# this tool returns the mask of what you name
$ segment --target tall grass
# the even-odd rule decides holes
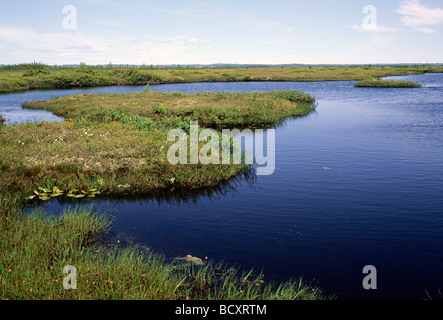
[[[322,289],[313,283],[308,283],[301,277],[289,280],[282,283],[278,283],[266,280],[262,272],[256,272],[252,269],[248,270],[243,270],[239,267],[228,266],[223,262],[215,263],[211,262],[201,266],[189,264],[180,267],[189,275],[182,284],[184,294],[188,297],[199,300],[310,300],[333,299],[334,295],[329,295],[323,294]]]
[[[170,299],[177,298],[174,291],[176,284],[173,277],[169,279],[169,271],[160,272],[165,258],[144,253],[135,248],[129,248],[121,250],[92,246],[105,232],[109,231],[110,217],[96,215],[89,210],[65,211],[59,218],[49,217],[37,212],[26,215],[16,215],[7,222],[2,221],[0,269],[1,284],[0,297],[4,299]],[[66,275],[62,272],[65,265],[74,265],[78,274],[76,290],[68,290],[63,287],[63,280]]]
[[[264,282],[262,275],[254,275],[253,271],[239,273],[237,269],[229,268],[220,264],[207,263],[203,266],[196,266],[189,263],[166,259],[163,255],[137,247],[124,247],[114,240],[112,247],[100,245],[101,241],[108,232],[112,221],[112,215],[94,213],[91,208],[68,209],[58,217],[49,217],[35,210],[29,214],[0,215],[0,299],[32,300],[37,299],[53,300],[58,299],[88,300],[107,299],[117,300],[208,299],[320,299],[331,298],[321,293],[320,289],[304,284],[300,281],[290,281],[278,285]],[[77,273],[77,289],[64,289],[63,281],[67,274],[63,273],[63,268],[68,265],[75,266]]]

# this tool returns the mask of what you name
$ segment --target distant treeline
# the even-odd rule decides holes
[[[416,68],[426,66],[442,66],[443,64],[437,64],[433,63],[429,64],[424,63],[420,64],[354,64],[350,65],[342,64],[278,64],[274,65],[266,64],[226,64],[222,63],[214,64],[174,64],[164,65],[142,64],[138,65],[130,64],[111,64],[113,63],[98,65],[88,65],[83,62],[79,64],[53,65],[49,65],[37,62],[30,63],[24,63],[8,65],[0,64],[0,70],[20,70],[46,68],[47,67],[58,69],[70,69],[84,66],[98,68],[124,68],[147,69],[153,70],[176,69],[210,68],[277,68],[300,67],[304,67],[311,68],[315,67],[332,68],[340,67],[347,68],[359,68],[363,67],[368,68],[391,67],[396,68]]]

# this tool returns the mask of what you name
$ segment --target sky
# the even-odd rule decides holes
[[[233,63],[246,64],[366,64],[389,63],[443,63],[443,1],[439,0],[317,0],[313,1],[285,0],[246,0],[200,1],[174,0],[152,1],[130,0],[126,1],[98,0],[65,1],[55,0],[18,0],[12,1],[0,0],[0,64],[26,63],[35,61],[52,65],[87,63],[85,64],[144,64],[148,65]]]

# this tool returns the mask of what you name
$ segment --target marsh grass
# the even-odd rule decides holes
[[[354,87],[361,87],[380,88],[418,88],[423,87],[419,84],[411,81],[405,81],[387,80],[383,80],[371,79],[373,80],[368,80],[360,81],[354,84]]]
[[[262,272],[257,272],[253,269],[247,270],[242,270],[239,266],[233,267],[228,265],[223,262],[208,262],[201,266],[190,264],[180,266],[185,272],[188,275],[182,285],[184,294],[188,297],[199,300],[311,300],[334,299],[334,295],[329,295],[323,294],[322,289],[315,284],[304,281],[302,277],[297,278],[281,283],[272,282],[267,280]]]
[[[204,266],[196,266],[192,264],[168,259],[145,248],[121,246],[118,242],[111,246],[100,245],[108,232],[112,221],[112,215],[94,213],[91,208],[68,209],[57,217],[49,217],[40,211],[34,211],[29,214],[17,214],[0,217],[0,251],[0,299],[32,300],[37,299],[111,300],[216,299],[319,299],[332,298],[323,295],[317,287],[297,281],[289,281],[281,284],[265,283],[262,273],[257,275],[252,271],[243,272],[219,263],[206,262]],[[62,272],[65,265],[75,266],[77,273],[77,289],[71,290],[63,288],[63,279],[68,275]]]
[[[4,299],[163,299],[177,298],[175,289],[176,285],[175,279],[166,268],[162,270],[162,266],[166,266],[161,255],[152,255],[136,248],[124,248],[120,250],[93,245],[110,229],[110,216],[93,214],[91,210],[66,211],[59,217],[49,217],[36,211],[28,215],[15,215],[7,221],[2,220],[2,242],[0,246],[2,251],[0,269],[1,284],[0,297]],[[66,290],[63,286],[63,278],[67,275],[62,272],[65,265],[73,265],[77,270],[77,290]]]
[[[134,122],[138,121],[142,122],[144,118],[163,125],[167,129],[181,127],[183,122],[198,121],[201,127],[251,127],[269,126],[278,123],[287,117],[296,116],[304,116],[315,109],[315,99],[308,94],[297,91],[275,91],[262,93],[212,93],[184,94],[156,92],[146,92],[122,94],[84,94],[68,96],[45,101],[34,101],[23,105],[24,108],[48,110],[63,118],[81,120],[121,120]]]
[[[242,172],[250,170],[250,165],[246,164],[171,165],[167,160],[167,151],[172,142],[167,141],[167,132],[163,130],[140,130],[136,124],[111,121],[109,122],[95,122],[92,126],[80,127],[74,122],[47,122],[9,126],[0,131],[0,146],[3,151],[0,155],[0,175],[2,183],[0,193],[18,193],[27,197],[42,188],[51,189],[56,187],[65,195],[74,190],[87,190],[95,189],[102,194],[125,195],[147,194],[161,190],[202,188],[215,186],[234,177]]]

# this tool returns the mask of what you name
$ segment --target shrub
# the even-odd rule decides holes
[[[164,79],[160,76],[152,73],[141,71],[137,69],[125,69],[119,73],[121,77],[130,83],[135,85],[138,84],[159,83],[165,82],[164,81]]]
[[[167,108],[164,106],[159,105],[155,105],[153,106],[154,110],[154,114],[163,114],[167,113]]]
[[[32,69],[27,71],[21,76],[25,77],[29,77],[45,75],[50,73],[50,71],[42,69]]]
[[[294,103],[297,102],[302,102],[311,103],[315,102],[315,100],[312,96],[301,91],[275,91],[277,92],[273,93],[275,99],[285,99],[290,101]]]

